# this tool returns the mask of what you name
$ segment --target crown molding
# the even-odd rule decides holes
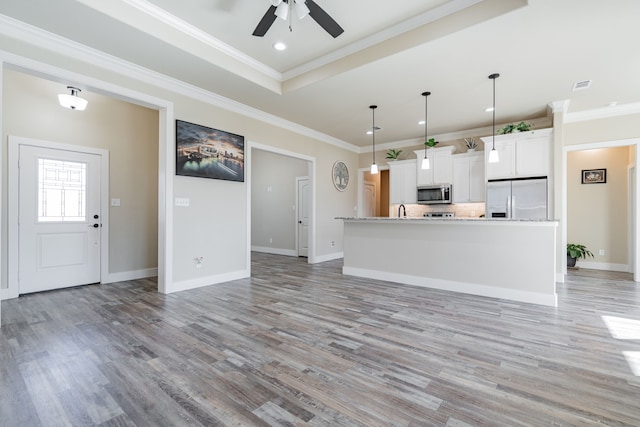
[[[190,84],[129,62],[22,22],[0,14],[0,35],[13,38],[60,55],[72,58],[156,87],[176,93],[271,125],[353,152],[358,153],[360,147],[255,108],[246,105]],[[30,70],[29,61],[19,61],[20,56],[1,51],[0,54],[8,64],[17,63],[14,65]],[[78,77],[80,84],[82,79]]]
[[[627,115],[638,114],[640,113],[640,102],[632,103],[617,105],[613,107],[605,107],[577,112],[566,113],[564,119],[564,123],[570,123],[615,117]]]

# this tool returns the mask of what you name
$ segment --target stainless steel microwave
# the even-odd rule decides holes
[[[438,185],[421,186],[417,187],[417,203],[422,204],[448,204],[452,203],[452,186],[449,184],[440,184]]]

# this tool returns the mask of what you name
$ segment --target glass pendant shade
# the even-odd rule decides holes
[[[428,158],[426,156],[422,161],[421,169],[430,169],[430,162]]]
[[[376,163],[374,163],[371,165],[370,174],[378,174],[378,168]]]
[[[499,162],[499,156],[497,150],[494,148],[492,148],[489,154],[488,162],[491,163],[495,163]]]

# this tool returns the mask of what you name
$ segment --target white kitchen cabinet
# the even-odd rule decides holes
[[[453,160],[453,179],[452,183],[453,199],[453,203],[462,203],[483,202],[485,198],[484,156],[481,151],[476,153],[465,153],[452,156]]]
[[[551,172],[551,147],[552,129],[543,129],[534,131],[495,136],[495,146],[499,156],[499,163],[488,163],[488,158],[492,145],[492,136],[481,138],[485,145],[486,175],[487,180],[496,179],[542,176],[549,176]]]
[[[416,203],[417,199],[416,168],[416,159],[389,162],[389,180],[390,184],[389,195],[390,204],[412,204]]]
[[[416,180],[417,186],[436,184],[451,184],[453,179],[453,172],[452,155],[455,150],[455,146],[445,146],[447,147],[429,148],[427,154],[430,161],[430,168],[425,170],[421,168],[424,155],[424,149],[414,151],[417,157],[416,170]]]

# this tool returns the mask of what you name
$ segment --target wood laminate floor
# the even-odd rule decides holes
[[[252,278],[169,295],[158,294],[153,279],[92,286],[35,294],[3,302],[0,335],[0,426],[396,426],[497,426],[640,425],[640,284],[618,277],[587,277],[571,274],[559,288],[559,308],[554,308],[394,284],[341,275],[342,260],[309,266],[304,259],[253,253]]]

